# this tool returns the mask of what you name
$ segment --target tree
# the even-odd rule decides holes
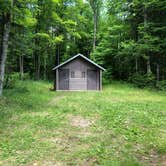
[[[10,29],[11,29],[11,25],[12,13],[15,2],[16,1],[12,0],[10,1],[0,2],[1,9],[0,9],[2,20],[2,37],[1,48],[0,61],[1,59],[0,64],[0,96],[2,96],[3,89],[3,85],[5,73],[5,67],[7,55],[8,45]]]
[[[100,0],[89,0],[89,2],[93,12],[93,19],[94,23],[93,34],[93,52],[96,48],[96,44],[97,36],[97,29],[98,23],[100,12],[101,7],[102,3],[102,1]]]

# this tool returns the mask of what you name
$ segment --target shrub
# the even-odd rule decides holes
[[[31,78],[29,73],[28,73],[24,73],[23,79],[26,80],[32,79]]]
[[[5,76],[4,83],[4,88],[6,89],[10,89],[14,87],[16,83],[17,80],[19,80],[19,73],[14,73],[10,74],[6,74]]]
[[[13,88],[18,80],[20,80],[20,74],[16,72],[14,73],[6,74],[5,77],[4,83],[4,87],[5,89],[9,89]],[[30,79],[30,77],[29,73],[24,73],[24,79],[23,77],[24,80],[29,79]]]
[[[161,81],[157,82],[156,87],[158,90],[166,91],[166,80]]]
[[[107,70],[103,72],[103,84],[107,84],[111,83],[112,79],[112,77],[111,73],[112,75],[111,70]]]
[[[134,74],[134,75],[130,77],[129,81],[133,83],[137,86],[141,88],[148,87],[155,87],[155,82],[156,84],[155,77],[152,73],[148,74],[143,74],[145,75],[138,74]]]

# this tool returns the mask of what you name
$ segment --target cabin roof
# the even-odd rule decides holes
[[[74,56],[62,63],[53,68],[52,70],[55,70],[64,65],[75,59],[79,57],[81,57],[90,63],[99,68],[100,68],[100,69],[105,71],[105,69],[101,66],[97,64],[93,61],[83,55],[79,53],[80,54],[78,54]]]

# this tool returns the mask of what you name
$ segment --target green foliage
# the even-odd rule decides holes
[[[139,79],[141,80],[140,87],[144,87],[146,85],[154,86],[157,82],[156,78],[152,76],[152,77],[144,73],[152,72],[152,75],[156,75],[156,64],[160,65],[160,77],[165,78],[166,65],[165,46],[165,22],[164,9],[160,5],[164,3],[156,0],[152,1],[139,1],[135,0],[131,2],[126,0],[120,1],[112,0],[114,1],[107,1],[107,14],[102,21],[102,27],[100,33],[100,39],[97,47],[93,55],[98,63],[103,65],[107,68],[113,69],[111,73],[113,78],[121,80],[130,80],[131,75],[133,75],[133,79],[136,84],[139,84]],[[141,73],[138,75],[134,73]],[[153,83],[150,85],[151,80]]]
[[[104,73],[103,71],[103,84],[110,84],[112,81],[113,80],[111,74],[112,76],[111,69],[107,69]]]
[[[144,74],[144,75],[137,73],[139,74],[135,74],[128,79],[137,86],[141,88],[148,87],[154,88],[156,84],[154,83],[156,83],[155,78],[155,77],[152,73],[148,74]]]
[[[19,79],[20,78],[19,73],[11,73],[13,74],[9,74],[5,75],[4,88],[7,89],[14,88],[16,84]]]
[[[63,42],[64,37],[62,36],[64,35],[60,35],[52,39],[52,43],[55,45]]]
[[[7,74],[5,75],[4,88],[6,89],[10,89],[15,88],[15,87],[17,83],[20,79],[20,73],[16,72],[14,73]],[[24,75],[22,79],[25,80],[29,80],[30,78],[30,77],[29,73],[24,73]]]
[[[39,38],[48,40],[50,38],[49,35],[50,34],[44,33],[37,33],[33,36],[36,38]]]
[[[156,86],[157,88],[158,89],[164,91],[166,91],[166,81],[164,80],[162,81],[158,81]]]

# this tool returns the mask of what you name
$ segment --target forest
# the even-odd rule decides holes
[[[130,82],[140,87],[144,87],[148,86],[162,90],[166,90],[166,1],[160,0],[74,0],[0,0],[0,95],[2,95],[3,88],[11,88],[15,79],[49,80],[53,80],[54,75],[52,68],[72,56],[81,53],[90,58],[105,68],[104,81],[109,82],[115,79]]]

